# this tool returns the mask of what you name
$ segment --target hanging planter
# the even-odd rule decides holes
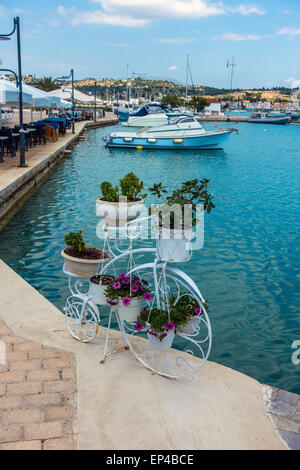
[[[162,350],[166,350],[172,347],[173,342],[174,340],[175,334],[174,330],[173,330],[166,332],[162,339],[158,338],[160,337],[155,333],[148,329],[147,334],[149,341],[150,347],[154,349]]]
[[[105,222],[110,226],[115,227],[123,226],[140,216],[140,214],[146,210],[142,200],[146,197],[146,194],[142,194],[143,186],[143,182],[138,179],[133,173],[129,173],[120,180],[120,191],[118,186],[114,187],[110,182],[102,182],[100,186],[102,197],[96,200],[96,215],[105,218]],[[123,197],[124,202],[121,201]]]
[[[192,245],[191,240],[193,236],[192,229],[187,230],[161,227],[158,231],[158,236],[156,244],[157,252],[160,259],[164,261],[171,262],[184,262],[189,260],[191,256]]]
[[[141,297],[135,298],[123,297],[125,298],[119,298],[118,301],[118,313],[121,321],[134,322],[136,321],[141,312],[142,308],[142,299]]]
[[[195,334],[198,330],[200,323],[200,315],[192,317],[187,322],[187,323],[180,326],[177,329],[178,332],[181,333],[189,335]]]
[[[79,277],[89,278],[96,274],[100,264],[103,264],[109,261],[109,254],[97,248],[85,246],[82,236],[82,231],[78,232],[70,232],[65,238],[65,243],[69,246],[61,251],[61,254],[64,259],[67,271]]]
[[[135,329],[138,331],[142,331],[146,327],[148,340],[150,345],[152,349],[166,350],[172,346],[175,335],[176,321],[173,321],[172,315],[172,311],[169,312],[161,309],[157,308],[150,309],[144,308],[139,317],[135,325]]]
[[[92,298],[93,302],[98,305],[107,305],[107,298],[105,294],[105,290],[110,283],[111,285],[114,281],[114,277],[113,276],[105,275],[97,275],[90,278],[89,289],[89,294]]]
[[[147,301],[151,301],[152,295],[147,287],[147,283],[136,276],[131,277],[127,277],[125,273],[120,273],[117,278],[114,279],[114,282],[107,286],[105,290],[105,295],[110,302],[117,302],[118,313],[121,321],[135,322],[141,313],[143,300]]]
[[[194,335],[198,333],[200,324],[201,316],[203,315],[203,311],[197,300],[191,297],[189,293],[186,293],[181,295],[179,299],[174,296],[170,296],[170,307],[171,311],[176,323],[177,332],[189,335]],[[204,302],[205,309],[208,310],[207,302]]]

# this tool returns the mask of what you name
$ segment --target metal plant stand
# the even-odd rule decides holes
[[[127,276],[137,276],[144,281],[151,290],[153,297],[151,304],[165,310],[169,310],[169,300],[171,295],[176,298],[176,302],[183,296],[189,296],[193,302],[197,302],[202,311],[197,325],[193,326],[192,331],[176,331],[173,347],[165,351],[151,348],[146,336],[146,330],[136,331],[134,324],[121,320],[118,311],[118,305],[111,305],[109,313],[103,357],[99,362],[103,364],[107,357],[123,349],[129,349],[136,359],[153,372],[171,378],[180,378],[190,376],[199,371],[205,363],[210,353],[212,341],[212,335],[210,322],[205,306],[205,301],[195,282],[173,263],[169,263],[160,259],[156,248],[147,248],[133,249],[133,241],[134,237],[129,234],[127,240],[117,238],[112,241],[108,228],[104,241],[103,251],[108,251],[112,259],[104,265],[100,263],[99,275],[105,275],[111,272],[116,275],[121,264],[127,263]],[[98,326],[101,322],[100,313],[103,308],[93,302],[93,298],[89,290],[83,288],[85,283],[64,268],[64,272],[69,278],[69,287],[71,295],[67,298],[64,310],[66,318],[66,327],[70,334],[77,340],[85,343],[91,341],[97,336]],[[124,340],[124,344],[109,352],[108,348],[113,316]],[[135,257],[142,254],[153,254],[153,261],[143,264],[135,265]]]

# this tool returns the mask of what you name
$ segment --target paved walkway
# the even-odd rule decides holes
[[[6,346],[6,365],[0,365],[0,450],[70,450],[76,448],[76,440],[74,439],[76,411],[76,368],[74,354],[54,348],[47,347],[18,336],[14,336],[13,331],[9,328],[4,320],[0,320],[0,337]]]

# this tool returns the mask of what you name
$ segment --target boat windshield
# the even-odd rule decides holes
[[[186,118],[181,118],[176,121],[176,124],[178,124],[181,123],[179,124],[185,123],[198,122],[194,119],[196,118],[190,117]]]

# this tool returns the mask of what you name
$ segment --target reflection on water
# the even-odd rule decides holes
[[[217,208],[205,218],[205,245],[202,250],[194,253],[191,262],[181,266],[194,279],[209,302],[213,334],[212,360],[248,374],[262,381],[300,394],[300,367],[292,364],[292,342],[300,338],[300,276],[299,272],[300,178],[300,162],[298,154],[300,130],[297,126],[264,126],[241,123],[241,136],[232,135],[223,151],[155,151],[116,149],[107,150],[103,147],[102,136],[110,132],[109,128],[90,131],[85,140],[74,149],[73,154],[55,169],[49,179],[25,204],[21,210],[0,233],[0,257],[51,301],[61,308],[68,293],[66,279],[61,270],[62,262],[60,255],[64,235],[70,230],[84,229],[84,235],[89,244],[99,245],[95,230],[98,219],[95,214],[95,200],[100,194],[99,184],[104,179],[116,184],[120,178],[131,170],[144,180],[146,189],[161,181],[172,189],[180,182],[197,177],[211,178]],[[214,129],[215,123],[204,123],[205,128]],[[221,123],[218,127],[231,127],[232,123]],[[152,241],[145,241],[143,245],[152,246]],[[156,202],[149,196],[148,203]],[[136,247],[143,246],[138,241]]]

